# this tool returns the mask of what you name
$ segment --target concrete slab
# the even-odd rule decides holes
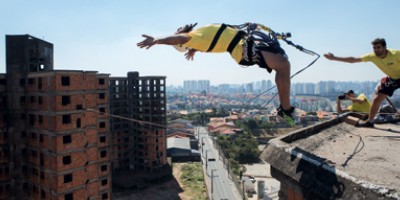
[[[343,115],[335,119],[321,123],[314,126],[298,130],[293,132],[288,135],[271,140],[269,144],[263,152],[261,158],[267,162],[280,173],[295,181],[304,189],[303,193],[313,193],[317,194],[324,190],[325,195],[318,196],[323,199],[329,199],[333,197],[340,199],[400,199],[400,124],[383,124],[375,125],[375,128],[358,128],[347,121],[353,122],[358,120],[347,115]],[[307,190],[315,190],[314,192],[306,191]]]

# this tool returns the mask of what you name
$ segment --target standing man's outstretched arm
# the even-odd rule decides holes
[[[362,59],[361,58],[351,57],[338,57],[331,53],[326,53],[328,54],[324,54],[324,57],[330,60],[345,62],[350,63],[355,63],[362,62]]]

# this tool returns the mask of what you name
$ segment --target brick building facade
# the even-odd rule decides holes
[[[27,35],[6,36],[6,74],[0,75],[0,170],[0,199],[58,199],[62,200],[85,199],[110,199],[111,193],[111,167],[109,163],[110,152],[109,147],[109,117],[93,111],[108,111],[109,92],[108,85],[109,75],[91,71],[53,70],[53,44]]]

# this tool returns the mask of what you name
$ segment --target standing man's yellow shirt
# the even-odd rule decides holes
[[[380,58],[375,55],[375,53],[371,53],[363,56],[361,58],[363,62],[368,62],[368,61],[372,62],[383,72],[388,76],[391,78],[396,79],[400,79],[400,50],[397,50],[387,49],[387,56],[383,59]]]
[[[221,26],[221,24],[214,24],[201,27],[186,34],[192,38],[186,43],[183,45],[185,46],[199,51],[206,52],[210,46],[212,41],[213,41],[214,37]],[[238,30],[228,26],[222,33],[217,42],[215,46],[211,52],[227,52],[228,47],[230,43],[235,36],[237,34]],[[231,55],[238,64],[242,58],[242,46],[244,42],[242,39],[236,46],[233,51]]]

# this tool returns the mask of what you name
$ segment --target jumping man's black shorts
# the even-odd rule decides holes
[[[286,56],[286,54],[284,50],[280,47],[279,43],[269,44],[258,42],[256,43],[252,41],[248,41],[244,43],[243,50],[242,59],[240,63],[238,64],[249,66],[256,64],[261,68],[267,69],[266,70],[271,74],[272,70],[267,64],[262,55],[262,51],[265,51],[270,52],[276,54],[280,54]]]

